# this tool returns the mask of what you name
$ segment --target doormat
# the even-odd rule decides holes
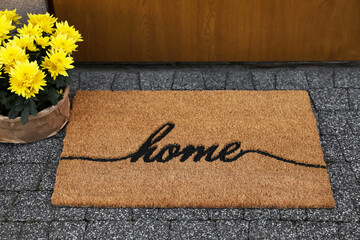
[[[313,115],[308,95],[305,91],[122,91],[115,92],[105,91],[79,91],[75,96],[57,174],[52,200],[52,204],[66,206],[127,207],[198,207],[215,208],[238,207],[321,208],[334,208],[334,202],[317,130],[316,120]]]

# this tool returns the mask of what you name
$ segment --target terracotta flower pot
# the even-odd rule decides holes
[[[63,98],[56,106],[52,106],[45,109],[41,111],[35,116],[30,116],[28,122],[24,126],[21,122],[20,117],[14,119],[10,119],[6,116],[0,115],[0,142],[9,143],[26,143],[38,141],[52,136],[58,132],[65,126],[69,119],[70,111],[70,103],[68,95],[70,87],[68,85],[64,92]]]

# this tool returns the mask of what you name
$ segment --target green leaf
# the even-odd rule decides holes
[[[66,87],[68,85],[67,80],[68,82],[67,78],[69,77],[65,77],[61,75],[58,75],[55,80],[56,88],[58,89]]]
[[[14,110],[19,112],[23,110],[25,106],[23,105],[25,105],[25,101],[22,97],[18,97],[15,102],[15,104],[13,108],[14,108]]]
[[[24,104],[22,102],[18,102],[16,101],[15,103],[14,110],[19,111],[19,112],[23,110],[24,108]]]
[[[40,51],[35,52],[29,51],[27,51],[29,55],[29,60],[32,61],[37,61],[41,53],[40,52]]]
[[[52,105],[56,105],[58,102],[60,98],[60,94],[55,90],[57,89],[52,88],[48,88],[47,91],[47,99]]]
[[[23,125],[24,125],[28,122],[29,114],[29,108],[30,107],[26,106],[21,113],[21,117],[20,118]]]
[[[15,102],[18,97],[17,95],[9,95],[11,96],[7,97],[7,101],[5,103],[5,108],[11,110],[9,109],[13,109],[15,106]]]
[[[16,111],[15,109],[10,109],[8,116],[10,119],[16,119],[14,118],[18,117],[20,111]]]
[[[0,91],[0,104],[1,104],[5,105],[7,101],[6,95],[7,97],[7,92],[5,91]]]
[[[47,83],[47,85],[55,84],[54,83],[54,79],[53,79],[48,71],[46,71],[47,73],[45,79]]]
[[[37,109],[36,109],[37,107],[35,101],[32,99],[30,99],[29,104],[29,110],[31,115],[36,116],[37,114]]]
[[[5,91],[0,91],[0,113],[1,115],[5,115],[7,102],[8,100],[6,96],[7,96],[7,92]]]
[[[10,85],[9,82],[9,78],[7,74],[1,73],[0,82],[0,90],[7,90]]]
[[[66,78],[67,85],[69,85],[69,86],[73,84],[73,81],[70,76]]]

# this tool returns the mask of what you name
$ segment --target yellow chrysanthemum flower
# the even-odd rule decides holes
[[[0,16],[4,15],[6,16],[8,20],[12,21],[17,24],[20,24],[19,19],[22,17],[17,14],[16,13],[16,9],[15,9],[11,11],[10,11],[6,9],[7,10],[1,11],[0,12]]]
[[[53,32],[53,28],[55,23],[57,19],[48,13],[44,14],[28,14],[29,19],[28,22],[33,24],[34,25],[38,25],[42,30],[43,31],[49,34]]]
[[[9,36],[10,31],[14,29],[16,27],[12,25],[12,21],[7,19],[6,15],[2,15],[1,17],[0,15],[0,45],[5,41],[3,40],[10,38],[10,34]]]
[[[35,38],[33,39],[42,37],[42,30],[39,25],[34,25],[31,23],[27,24],[29,25],[24,25],[23,27],[18,29],[19,35],[20,37],[24,36],[28,36],[33,38]]]
[[[44,59],[41,66],[45,69],[49,69],[48,70],[53,78],[55,80],[58,75],[67,76],[68,76],[66,70],[74,68],[73,64],[72,66],[73,61],[72,57],[68,56],[66,52],[61,49],[60,51],[52,50],[51,52],[47,52],[47,56]]]
[[[5,47],[1,47],[0,52],[0,64],[4,64],[4,69],[7,74],[10,70],[10,68],[14,66],[16,62],[22,62],[27,60],[28,59],[28,55],[26,54],[24,48],[23,50],[20,46],[14,45],[8,45]]]
[[[79,42],[83,41],[81,34],[76,30],[75,29],[73,26],[69,26],[67,21],[63,22],[57,22],[56,25],[56,30],[54,34],[54,36],[61,35],[59,34],[65,35],[69,38],[71,38],[75,40],[75,42]]]
[[[8,89],[12,92],[27,99],[33,97],[40,92],[38,90],[43,90],[42,86],[46,86],[45,73],[39,69],[39,67],[36,62],[29,62],[28,60],[23,62],[17,62],[13,69],[12,67],[9,74],[10,76],[10,86]]]
[[[65,52],[70,55],[73,51],[76,51],[77,46],[74,39],[70,38],[67,38],[67,36],[62,34],[60,34],[55,37],[53,35],[51,38],[50,44],[53,49],[58,50],[62,49]]]
[[[18,46],[26,50],[27,48],[30,51],[34,51],[32,52],[38,51],[35,44],[34,43],[34,39],[26,35],[21,37],[20,38],[15,36],[10,42],[5,45],[8,46],[10,45],[15,46],[13,45]]]
[[[43,37],[41,38],[37,38],[35,39],[36,43],[42,47],[44,50],[48,45],[49,47],[50,42],[50,38],[48,37]]]

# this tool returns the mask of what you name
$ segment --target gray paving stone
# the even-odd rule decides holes
[[[159,217],[159,209],[155,208],[134,208],[132,209],[133,213],[133,219],[158,219]]]
[[[338,234],[338,226],[336,223],[328,222],[318,222],[302,221],[296,223],[296,226],[299,238],[302,239],[339,239]]]
[[[310,67],[304,69],[308,82],[309,86],[309,88],[325,88],[332,87],[334,86],[333,81],[333,69],[329,67]]]
[[[133,225],[134,224],[129,221],[91,221],[90,223],[89,221],[86,231],[84,240],[85,239],[97,239],[101,240],[106,239],[133,239]]]
[[[355,135],[351,133],[352,134],[345,134],[337,136],[340,146],[344,152],[345,154],[346,152],[345,150],[351,151],[355,151],[360,150],[360,137]],[[345,156],[346,158],[346,153]],[[348,160],[347,158],[346,160]]]
[[[334,112],[319,112],[319,116],[318,123],[319,123],[320,133],[324,135],[343,135],[351,131],[347,123],[346,115],[344,113]]]
[[[291,221],[276,221],[262,220],[258,220],[256,221],[252,221],[250,222],[249,231],[249,239],[295,239],[297,238],[297,234],[296,229],[294,225]]]
[[[74,79],[72,78],[76,78],[80,77],[80,74],[81,70],[77,68],[73,68],[73,69],[67,71],[67,74],[68,72],[70,78],[71,78],[72,81]],[[74,84],[76,88],[77,86],[78,88],[78,85]]]
[[[212,221],[205,221],[190,220],[186,221],[175,221],[171,222],[170,229],[170,239],[218,239],[216,231],[215,223]]]
[[[310,103],[312,111],[312,114],[313,112],[315,119],[316,117],[317,123],[317,127],[319,131],[318,114],[319,116],[319,114],[315,107],[315,104],[314,104],[312,99],[309,97],[310,99]]]
[[[231,90],[253,90],[255,89],[254,84],[252,80],[252,76],[250,70],[246,68],[238,67],[228,68],[228,77],[226,81],[226,89]]]
[[[202,72],[202,73],[205,83],[205,89],[208,90],[224,90],[225,88],[225,83],[227,75],[227,70],[225,69],[211,69],[207,70]]]
[[[216,227],[219,239],[225,239],[223,240],[234,239],[240,240],[245,239],[243,240],[248,239],[249,223],[248,221],[238,220],[234,221],[234,220],[221,220],[216,222]]]
[[[0,164],[4,163],[8,163],[12,162],[14,157],[12,153],[12,149],[13,145],[12,144],[0,143]]]
[[[171,224],[167,221],[151,220],[136,220],[134,224],[134,239],[169,239],[169,224]]]
[[[13,153],[14,157],[12,163],[46,163],[49,159],[49,153],[50,151],[53,146],[50,140],[46,139],[37,142],[25,144],[18,144],[14,145],[13,149]]]
[[[348,92],[349,94],[350,108],[354,110],[360,110],[360,89],[349,89]]]
[[[11,206],[15,199],[15,197],[19,194],[16,192],[4,191],[6,192],[1,191],[0,194],[0,221],[3,220],[6,214],[9,210]]]
[[[281,70],[277,73],[276,80],[276,89],[283,90],[295,89],[298,90],[307,90],[308,86],[305,73],[303,70],[293,69],[283,69],[285,70]]]
[[[1,4],[1,9],[7,9],[9,10],[16,9],[16,13],[21,17],[19,20],[20,24],[15,27],[20,27],[24,24],[28,23],[29,16],[28,18],[28,13],[37,14],[45,14],[47,11],[47,6],[45,2],[39,0],[29,1],[19,1],[7,0],[3,0],[0,2]]]
[[[49,155],[49,162],[52,163],[59,163],[59,161],[63,148],[63,139],[61,138],[48,138],[49,144],[49,145],[53,146],[50,148]]]
[[[81,70],[79,69],[76,68],[72,69],[67,71],[67,72],[69,76],[71,79],[72,80],[75,78],[79,78],[80,76],[80,75]],[[77,84],[73,84],[76,86],[74,87],[78,87],[78,86]]]
[[[323,136],[319,139],[321,139],[321,143],[324,156],[324,159],[327,165],[335,163],[344,163],[345,161],[342,151],[336,137],[334,136]]]
[[[19,196],[13,207],[7,216],[10,221],[51,221],[53,218],[53,209],[51,205],[51,192],[45,192],[39,191],[41,192],[22,192]]]
[[[172,88],[174,90],[204,90],[205,88],[204,78],[203,77],[200,70],[187,69],[183,69],[175,72],[174,81]]]
[[[350,167],[351,166],[354,173],[355,173],[355,176],[359,182],[360,180],[360,161],[356,162],[354,162],[350,163]],[[360,159],[360,156],[359,157]]]
[[[256,90],[274,90],[275,88],[276,71],[271,69],[254,69],[252,72],[253,80],[255,87]]]
[[[4,165],[0,165],[0,190],[20,191],[21,190],[35,190],[40,180],[44,170],[44,165],[40,164],[8,164]]]
[[[233,208],[230,208],[226,209],[210,209],[208,210],[209,214],[209,218],[212,219],[219,220],[217,219],[233,220],[231,219],[236,220],[243,219],[243,215],[244,210],[243,209]]]
[[[352,170],[349,164],[345,163],[343,164],[335,164],[329,165],[327,166],[328,172],[332,189],[348,189],[356,185],[357,181],[355,175],[355,174]]]
[[[182,208],[174,208],[172,209],[160,209],[159,211],[159,215],[160,215],[162,219],[169,220],[205,220],[209,219],[209,217],[207,209],[202,209]]]
[[[343,149],[344,154],[346,161],[353,162],[360,162],[360,149]],[[358,140],[356,143],[355,141],[355,139],[353,144],[352,142],[352,145],[357,144],[358,144]]]
[[[85,217],[88,220],[129,220],[133,218],[133,214],[131,209],[129,208],[88,208]]]
[[[73,221],[75,222],[52,222],[50,226],[50,230],[49,239],[82,239],[84,235],[85,232],[86,222],[82,221],[83,222],[79,222]]]
[[[5,222],[0,222],[0,240],[13,240],[18,239],[21,230],[22,224],[23,223]]]
[[[250,209],[245,209],[244,215],[244,219],[247,220],[257,220],[264,219],[268,220],[273,219],[279,219],[280,217],[279,210],[277,209],[265,209],[267,208],[262,209],[258,209],[254,208],[253,209],[249,208]]]
[[[111,90],[111,85],[113,81],[115,76],[115,72],[101,71],[88,71],[86,72],[81,72],[80,75],[80,81],[79,90]]]
[[[360,139],[353,135],[340,135],[342,136],[337,136],[340,146],[344,154],[345,158],[346,161],[351,162],[359,162],[360,160]]]
[[[163,69],[160,69],[156,70],[152,70],[140,71],[140,79],[141,89],[144,90],[171,90],[171,86],[173,82],[174,75],[174,71],[170,69],[169,70]]]
[[[349,110],[348,95],[346,89],[344,89],[324,88],[326,89],[311,89],[310,88],[309,93],[313,101],[314,101],[315,107],[318,111],[335,110]]]
[[[347,113],[347,120],[354,135],[359,136],[360,136],[360,111],[352,111]]]
[[[40,239],[44,240],[49,238],[49,232],[50,226],[49,222],[38,222],[34,223],[25,223],[21,231],[20,239],[33,240],[40,240]]]
[[[308,220],[321,222],[322,221],[357,221],[359,218],[358,212],[353,203],[352,195],[351,194],[351,190],[335,189],[333,192],[335,203],[335,208],[331,209],[307,209]]]
[[[53,190],[54,188],[56,176],[57,169],[58,167],[58,163],[51,163],[46,166],[46,170],[41,179],[40,186],[40,190]]]
[[[339,225],[339,238],[342,239],[360,239],[360,223],[343,223]]]
[[[80,72],[76,70],[72,70],[68,72],[68,73],[73,83],[71,84],[70,89],[69,96],[70,100],[72,100],[76,93],[79,88],[80,82]]]
[[[54,137],[52,138],[48,138],[37,142],[26,144],[22,144],[14,145],[13,150],[13,158],[12,163],[39,163],[54,162],[58,162],[63,146],[63,139]]]
[[[356,88],[360,88],[360,69],[358,68],[345,68],[339,67],[341,68],[334,68],[335,78],[335,87],[348,88],[352,88],[350,87]]]
[[[317,125],[319,131],[319,112],[315,111],[314,110],[313,106],[312,109],[313,107],[313,113],[315,118],[317,122]],[[311,105],[313,105],[312,102],[311,100]]]
[[[360,186],[354,186],[353,188],[349,190],[350,194],[350,196],[354,205],[354,206],[357,210],[357,211],[360,215]],[[358,218],[360,218],[359,216]]]
[[[78,207],[59,207],[53,206],[52,212],[53,210],[54,218],[55,220],[64,221],[77,221],[84,220],[85,218],[86,208]]]
[[[301,220],[305,220],[307,216],[306,211],[305,209],[281,209],[279,210],[280,214],[280,219],[283,220],[295,220],[293,221]]]
[[[250,238],[325,239],[359,239],[360,183],[359,179],[360,157],[359,111],[360,93],[353,79],[337,80],[336,87],[339,89],[332,89],[331,68],[308,67],[295,69],[304,72],[313,96],[314,104],[320,112],[315,111],[320,130],[323,150],[325,159],[328,163],[330,177],[336,203],[335,209],[181,209],[123,209],[53,207],[50,203],[51,192],[29,192],[22,190],[35,190],[40,179],[40,190],[52,190],[58,161],[63,147],[62,140],[65,135],[65,129],[53,137],[35,144],[24,145],[0,144],[0,235],[0,239],[47,239],[47,234],[50,234],[50,239],[81,239],[86,232],[85,239],[158,239],[162,237],[173,239],[218,239],[238,239],[247,238],[247,234],[250,229]],[[182,68],[176,73],[183,72],[182,76],[177,76],[177,85],[184,89],[225,89],[226,68],[222,66],[215,68]],[[234,82],[226,81],[234,89],[251,89],[268,90],[274,89],[275,76],[277,69],[251,69],[237,66],[230,68]],[[126,73],[140,72],[136,87],[146,90],[157,90],[170,89],[176,68],[149,69],[148,65],[144,71],[142,67],[135,67],[135,70],[122,71]],[[86,78],[87,72],[81,72],[81,89],[93,89],[102,88],[109,90],[116,71],[100,71],[97,76],[113,76],[105,80],[93,75],[94,71],[88,73],[90,77]],[[285,79],[279,84],[286,87],[298,88],[300,84],[290,79]],[[133,82],[129,78],[119,85],[122,89],[131,90]],[[17,190],[22,191],[13,205]],[[349,97],[349,102],[343,97],[345,91]],[[343,108],[345,101],[350,107],[351,111],[347,108]],[[34,166],[40,166],[42,170],[38,172]],[[11,221],[27,221],[25,224]],[[1,191],[7,183],[5,188],[11,190]],[[84,218],[90,221],[87,226]],[[48,156],[46,161],[41,155]],[[42,164],[26,164],[30,162]],[[18,162],[22,164],[8,164]],[[18,238],[19,233],[23,234]],[[195,84],[191,79],[195,79]]]
[[[123,90],[140,90],[140,83],[139,74],[138,72],[130,71],[124,71],[116,74],[112,87],[112,90],[116,91]]]

